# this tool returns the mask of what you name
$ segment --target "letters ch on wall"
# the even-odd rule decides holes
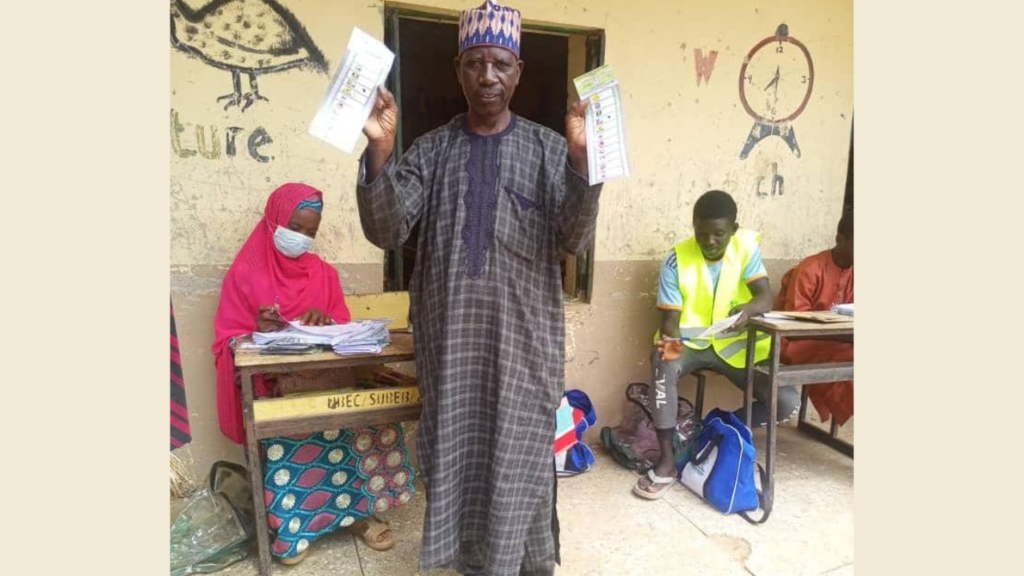
[[[758,177],[755,184],[755,193],[758,198],[765,198],[785,195],[784,194],[785,177],[779,173],[777,162],[772,162],[771,175],[763,175]],[[764,184],[767,180],[771,184]]]

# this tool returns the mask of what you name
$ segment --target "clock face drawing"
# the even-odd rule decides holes
[[[741,102],[746,112],[754,119],[755,123],[740,158],[744,160],[756,144],[768,136],[777,135],[784,139],[798,158],[800,153],[791,123],[804,111],[810,99],[814,83],[814,66],[810,53],[804,44],[790,35],[787,24],[781,24],[774,35],[765,38],[753,46],[741,66],[739,78],[739,93]]]

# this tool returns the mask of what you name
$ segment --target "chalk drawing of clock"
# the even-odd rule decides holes
[[[755,122],[740,155],[744,160],[761,140],[773,135],[781,137],[798,158],[801,154],[792,123],[805,109],[810,99],[814,82],[814,69],[811,55],[804,44],[790,35],[787,24],[779,24],[775,35],[767,37],[755,44],[744,60],[739,74],[739,89],[740,99],[746,112],[753,117]]]

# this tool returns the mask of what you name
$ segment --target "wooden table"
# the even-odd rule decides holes
[[[747,370],[747,382],[744,401],[745,424],[751,426],[754,381],[755,377],[768,379],[770,390],[765,458],[766,481],[762,488],[765,500],[765,510],[770,512],[774,495],[774,466],[776,457],[778,390],[779,386],[809,385],[853,380],[854,370],[853,362],[794,365],[780,364],[781,338],[802,339],[854,335],[853,321],[828,323],[808,321],[771,320],[759,317],[749,320],[746,366]],[[768,362],[754,366],[755,346],[758,332],[767,333],[771,339],[771,349]],[[826,433],[803,421],[806,413],[807,392],[804,387],[798,427],[802,430],[814,429],[818,436]],[[852,446],[848,453],[852,458]],[[837,427],[833,426],[833,436]]]
[[[390,345],[379,354],[338,355],[330,351],[304,355],[261,355],[255,350],[239,350],[235,357],[235,366],[240,370],[243,396],[243,416],[246,438],[246,452],[253,496],[260,571],[261,575],[268,576],[273,572],[266,511],[262,463],[259,439],[392,422],[404,422],[418,419],[421,407],[417,387],[339,390],[271,399],[254,399],[253,379],[255,375],[378,365],[414,360],[412,333],[392,332]]]

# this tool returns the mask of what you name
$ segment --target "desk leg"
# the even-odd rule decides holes
[[[802,388],[801,400],[801,404],[798,421],[798,430],[831,447],[852,458],[853,458],[853,445],[838,438],[838,426],[834,417],[832,418],[830,431],[827,433],[818,427],[806,420],[806,415],[809,402],[809,394],[808,389],[810,385],[805,384]]]
[[[752,413],[753,391],[755,374],[754,369],[755,357],[757,338],[757,329],[752,327],[747,330],[746,361],[746,387],[744,393],[744,421],[748,428],[751,428],[752,418]]]
[[[261,453],[258,440],[255,433],[253,408],[254,398],[254,392],[253,373],[244,369],[241,374],[243,397],[243,416],[246,440],[246,449],[250,479],[250,485],[253,493],[255,524],[259,556],[259,567],[261,576],[270,576],[272,572],[272,563],[266,511]]]
[[[776,334],[772,334],[769,373],[769,384],[770,398],[768,407],[768,413],[766,457],[766,484],[763,488],[766,506],[766,510],[770,510],[773,504],[774,492],[774,468],[777,444],[777,424],[778,396],[777,377],[779,370],[780,360],[781,338]]]
[[[801,402],[799,410],[798,425],[805,423],[808,404],[809,398],[808,385],[803,385],[801,393]]]

